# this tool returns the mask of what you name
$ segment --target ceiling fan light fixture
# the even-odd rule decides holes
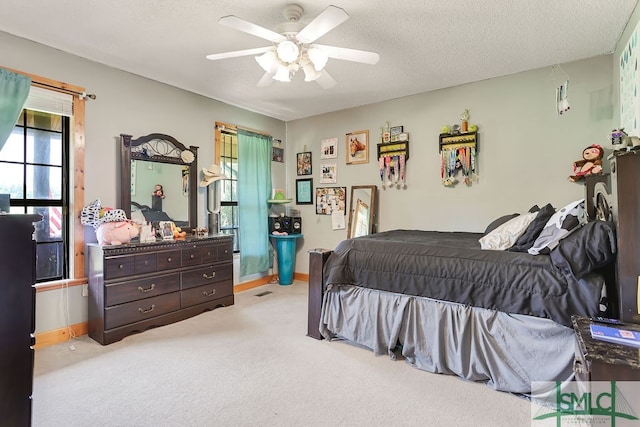
[[[278,59],[276,53],[272,50],[270,50],[259,56],[255,57],[256,61],[265,72],[275,73],[279,64]]]
[[[300,52],[298,45],[294,42],[290,40],[286,40],[279,43],[276,49],[278,58],[282,61],[286,63],[291,63],[297,60],[299,56]]]
[[[315,46],[311,46],[307,51],[307,55],[309,59],[313,65],[316,71],[321,71],[325,67],[328,60],[328,56],[326,52]]]
[[[305,78],[304,81],[309,82],[309,81],[313,81],[319,78],[320,77],[320,73],[316,70],[311,62],[307,62],[301,66],[305,74]]]
[[[291,81],[289,68],[286,66],[280,64],[279,66],[278,64],[277,70],[273,76],[273,79],[278,81],[285,82],[289,82]]]

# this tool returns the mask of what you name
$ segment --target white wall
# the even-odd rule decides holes
[[[295,193],[295,153],[303,151],[305,144],[312,153],[314,188],[319,186],[320,163],[338,163],[336,186],[347,186],[350,204],[350,186],[355,185],[381,185],[375,151],[381,128],[388,120],[391,126],[402,125],[410,135],[410,158],[407,162],[407,190],[378,189],[378,231],[400,228],[447,231],[482,231],[494,218],[507,213],[527,211],[534,204],[543,205],[549,202],[558,207],[583,196],[583,185],[569,182],[573,162],[580,159],[583,148],[595,142],[607,147],[607,133],[612,129],[613,105],[612,57],[608,55],[561,65],[570,78],[569,98],[571,110],[559,118],[555,112],[555,86],[550,67],[332,113],[294,121],[287,123],[288,192]],[[470,109],[470,122],[479,125],[478,182],[468,187],[460,183],[454,188],[443,186],[440,179],[438,136],[443,125],[458,123],[463,109]],[[302,212],[304,240],[298,247],[295,272],[308,272],[308,250],[312,248],[332,248],[346,237],[346,230],[332,231],[330,216],[315,214],[314,205],[297,205]],[[368,128],[371,140],[368,164],[345,165],[345,133]],[[335,137],[340,141],[338,159],[320,161],[320,140]]]

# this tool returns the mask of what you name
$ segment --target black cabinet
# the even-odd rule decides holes
[[[640,152],[633,151],[615,155],[610,161],[611,173],[611,191],[614,201],[613,212],[617,228],[617,240],[618,246],[616,278],[618,285],[618,300],[620,307],[620,318],[626,322],[640,323],[640,313],[638,288],[640,284],[640,202]]]
[[[33,376],[35,313],[35,275],[36,245],[33,239],[34,229],[33,224],[43,218],[39,215],[0,215],[0,310],[0,341],[3,347],[0,353],[0,426],[29,426],[31,422],[31,403]]]

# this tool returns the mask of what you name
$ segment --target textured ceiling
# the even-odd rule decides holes
[[[46,0],[1,0],[0,5],[0,30],[104,64],[234,105],[287,121],[328,112],[595,56],[612,52],[638,0],[400,0],[338,0],[298,1],[305,11],[302,21],[306,24],[331,4],[344,8],[351,18],[319,39],[318,43],[378,52],[381,60],[375,66],[331,59],[325,68],[338,83],[326,91],[314,82],[304,82],[300,72],[291,83],[275,82],[264,89],[255,86],[264,73],[251,56],[215,61],[204,59],[207,54],[268,46],[268,41],[218,25],[220,16],[234,15],[272,30],[285,21],[282,11],[289,2],[278,0]]]

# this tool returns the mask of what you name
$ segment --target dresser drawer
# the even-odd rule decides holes
[[[157,268],[157,255],[154,253],[135,255],[135,270],[136,274],[141,274],[155,272]]]
[[[232,295],[233,291],[233,281],[231,280],[224,281],[196,287],[185,290],[181,292],[181,304],[182,308],[199,304]]]
[[[197,265],[201,264],[201,247],[195,246],[190,248],[186,248],[182,250],[181,258],[183,267]]]
[[[195,269],[190,271],[181,272],[182,289],[185,289],[210,283],[217,282],[232,278],[233,272],[233,265],[231,263],[223,265],[212,265]]]
[[[200,250],[202,263],[213,263],[218,261],[218,247],[221,245],[207,245],[201,247]]]
[[[135,256],[131,255],[126,256],[121,256],[109,258],[105,259],[104,266],[104,278],[105,280],[133,275],[135,274]]]
[[[132,301],[159,295],[180,290],[180,277],[179,273],[175,273],[136,280],[105,285],[105,306],[112,306]]]
[[[111,307],[105,309],[104,326],[106,330],[148,319],[180,309],[180,292],[175,292],[115,306]]]
[[[136,274],[141,274],[155,272],[157,268],[157,255],[154,253],[150,253],[146,254],[128,255],[108,258],[105,261],[105,280],[128,276]]]
[[[233,259],[233,241],[219,245],[218,246],[218,260],[221,261],[229,261]]]
[[[181,250],[172,250],[170,251],[163,251],[157,253],[157,270],[162,271],[181,267]]]

